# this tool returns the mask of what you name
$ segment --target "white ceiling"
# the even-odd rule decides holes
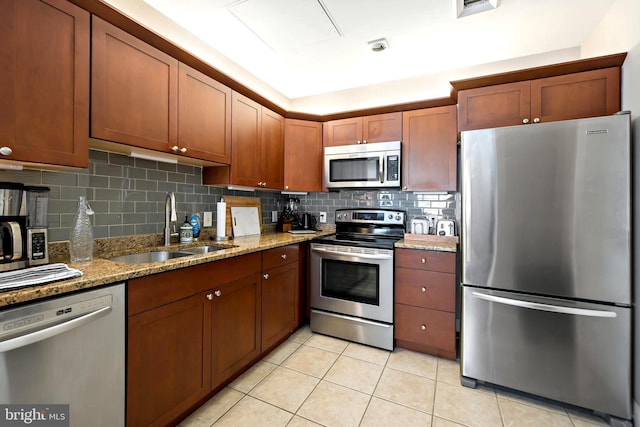
[[[544,57],[546,53],[579,48],[616,0],[500,0],[496,9],[458,19],[455,15],[455,0],[123,0],[105,0],[136,20],[174,41],[177,33],[183,34],[178,41],[186,50],[201,52],[209,48],[207,61],[217,68],[225,61],[233,63],[290,100],[366,86],[398,81],[530,56]],[[372,52],[366,42],[386,37],[390,48],[381,52]],[[154,13],[163,19],[150,19]]]

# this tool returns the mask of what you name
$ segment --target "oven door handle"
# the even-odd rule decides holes
[[[312,251],[314,252],[327,254],[332,255],[339,255],[348,256],[354,258],[370,259],[379,260],[388,260],[392,259],[392,255],[380,254],[376,255],[366,254],[358,254],[344,253],[325,250],[326,249],[313,248]]]

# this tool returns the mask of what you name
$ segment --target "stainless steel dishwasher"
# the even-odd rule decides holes
[[[112,286],[0,311],[0,404],[20,404],[27,409],[32,405],[69,404],[69,426],[125,426],[125,284],[117,284]]]

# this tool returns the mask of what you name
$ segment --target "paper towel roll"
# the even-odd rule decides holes
[[[216,237],[226,237],[226,203],[223,198],[221,201],[217,203],[217,208],[216,215],[217,213],[216,224]]]

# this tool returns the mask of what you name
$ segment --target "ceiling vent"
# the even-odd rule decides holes
[[[385,38],[381,38],[376,40],[370,41],[368,43],[370,49],[374,52],[380,52],[385,50],[388,49],[389,45],[386,39]]]
[[[456,17],[459,18],[487,11],[492,10],[498,7],[499,0],[453,0],[454,4]]]

